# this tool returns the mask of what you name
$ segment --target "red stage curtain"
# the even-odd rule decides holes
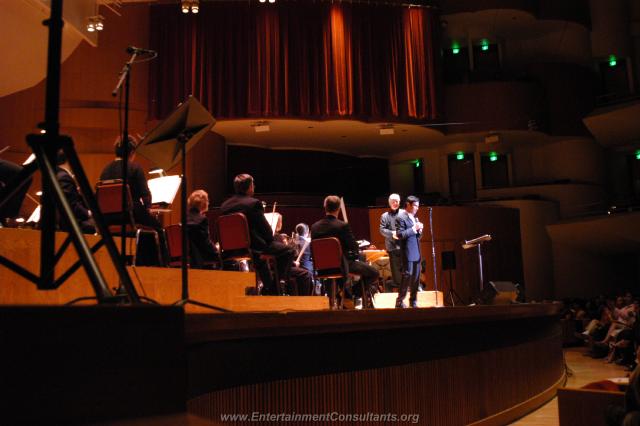
[[[190,94],[194,95],[218,118],[269,117],[322,118],[348,118],[397,121],[428,120],[436,117],[435,51],[436,17],[431,9],[383,5],[284,2],[278,5],[241,3],[205,2],[197,15],[182,15],[176,5],[151,5],[151,45],[160,55],[151,65],[150,93],[152,118],[163,118]]]

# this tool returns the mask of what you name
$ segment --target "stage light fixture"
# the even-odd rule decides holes
[[[265,0],[259,0],[260,3],[264,3],[267,1]]]
[[[87,18],[88,22],[86,28],[88,32],[102,31],[104,28],[104,17],[101,15],[95,15]]]
[[[199,12],[199,0],[181,0],[181,10],[183,14],[187,14],[190,12],[194,14],[200,13]]]

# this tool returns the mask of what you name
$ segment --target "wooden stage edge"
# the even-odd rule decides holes
[[[227,413],[400,413],[420,415],[419,424],[440,425],[493,425],[506,424],[532,411],[553,397],[565,378],[558,304],[485,306],[427,309],[228,314],[216,315],[192,314],[185,317],[188,364],[188,411],[216,422]]]

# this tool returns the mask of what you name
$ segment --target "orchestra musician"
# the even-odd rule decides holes
[[[94,234],[96,231],[91,212],[88,208],[83,197],[79,192],[77,183],[69,168],[67,161],[66,156],[62,150],[59,150],[56,160],[56,177],[76,219],[83,233]],[[60,216],[60,229],[67,231],[71,229],[70,225],[64,216]]]
[[[128,137],[127,184],[130,190],[132,198],[133,215],[136,223],[153,228],[158,234],[162,256],[161,262],[165,265],[169,256],[163,227],[157,219],[152,216],[149,210],[151,206],[151,194],[144,171],[140,165],[134,161],[135,157],[136,139],[130,135]],[[125,145],[121,141],[121,137],[118,137],[114,145],[115,159],[106,165],[102,171],[100,177],[100,181],[123,179],[122,166]],[[138,257],[139,264],[153,264],[154,256],[151,254],[155,251],[153,248],[154,242],[141,239],[138,252],[143,255]],[[145,260],[139,261],[144,256]]]
[[[407,197],[405,204],[405,209],[397,214],[396,221],[396,235],[400,242],[402,261],[402,278],[398,295],[396,301],[396,308],[408,308],[404,302],[407,292],[410,288],[410,296],[409,300],[411,308],[417,308],[417,294],[420,280],[421,260],[420,240],[423,228],[423,224],[418,220],[417,215],[420,203],[419,199],[412,195]]]
[[[5,204],[0,210],[0,225],[5,224],[5,219],[11,219],[19,215],[21,207],[32,181],[30,177],[11,198]],[[7,160],[0,159],[0,189],[2,189],[10,184],[15,177],[23,170],[23,167]]]
[[[275,240],[273,235],[273,231],[264,215],[264,208],[260,200],[253,197],[255,190],[253,177],[248,174],[239,174],[234,179],[234,188],[235,194],[224,202],[221,206],[221,211],[223,215],[240,212],[244,214],[247,220],[251,239],[251,248],[254,253],[254,263],[264,286],[261,294],[278,294],[277,285],[273,280],[266,264],[260,260],[257,254],[261,253],[275,255],[279,276],[287,282],[295,254],[293,249]]]
[[[388,199],[389,209],[381,215],[379,228],[380,234],[385,238],[385,248],[389,256],[389,261],[391,269],[392,283],[392,287],[399,287],[402,279],[402,255],[400,245],[400,241],[396,234],[396,220],[398,213],[401,209],[399,208],[400,204],[400,195],[395,193],[390,195]],[[385,283],[385,291],[391,291],[392,289],[387,287],[387,283]]]
[[[287,288],[289,294],[304,295],[311,295],[313,287],[313,272],[301,267],[301,265],[294,262],[290,270],[290,277],[295,282],[296,290]],[[282,227],[282,215],[278,213],[277,216],[277,222],[275,228],[274,238],[278,241],[290,247],[294,250],[294,255],[298,255],[298,248],[294,240],[290,238],[287,234],[281,233]]]
[[[300,223],[296,225],[295,232],[296,233],[295,240],[295,245],[296,243],[298,254],[302,250],[302,255],[299,254],[299,266],[306,269],[313,274],[314,272],[314,268],[313,263],[311,258],[311,254],[309,230],[309,226],[305,223]]]
[[[205,214],[209,207],[209,201],[207,192],[203,190],[195,190],[190,195],[187,202],[188,207],[187,220],[187,230],[190,246],[190,263],[193,268],[203,268],[206,264],[218,260],[218,254],[216,249],[210,239],[209,226],[208,220]]]
[[[340,197],[333,195],[328,195],[324,201],[324,208],[326,217],[314,223],[311,228],[311,236],[312,240],[321,238],[332,237],[338,238],[341,244],[346,266],[346,272],[351,272],[360,275],[371,298],[377,290],[377,281],[379,274],[375,268],[365,263],[358,260],[359,248],[349,224],[338,219],[341,204]],[[362,293],[363,300],[367,295]],[[353,290],[357,292],[359,287]]]

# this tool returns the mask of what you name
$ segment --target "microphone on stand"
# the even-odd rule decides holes
[[[133,46],[128,46],[126,50],[127,53],[131,54],[135,53],[138,54],[142,54],[157,55],[156,51],[150,49],[140,48]]]

